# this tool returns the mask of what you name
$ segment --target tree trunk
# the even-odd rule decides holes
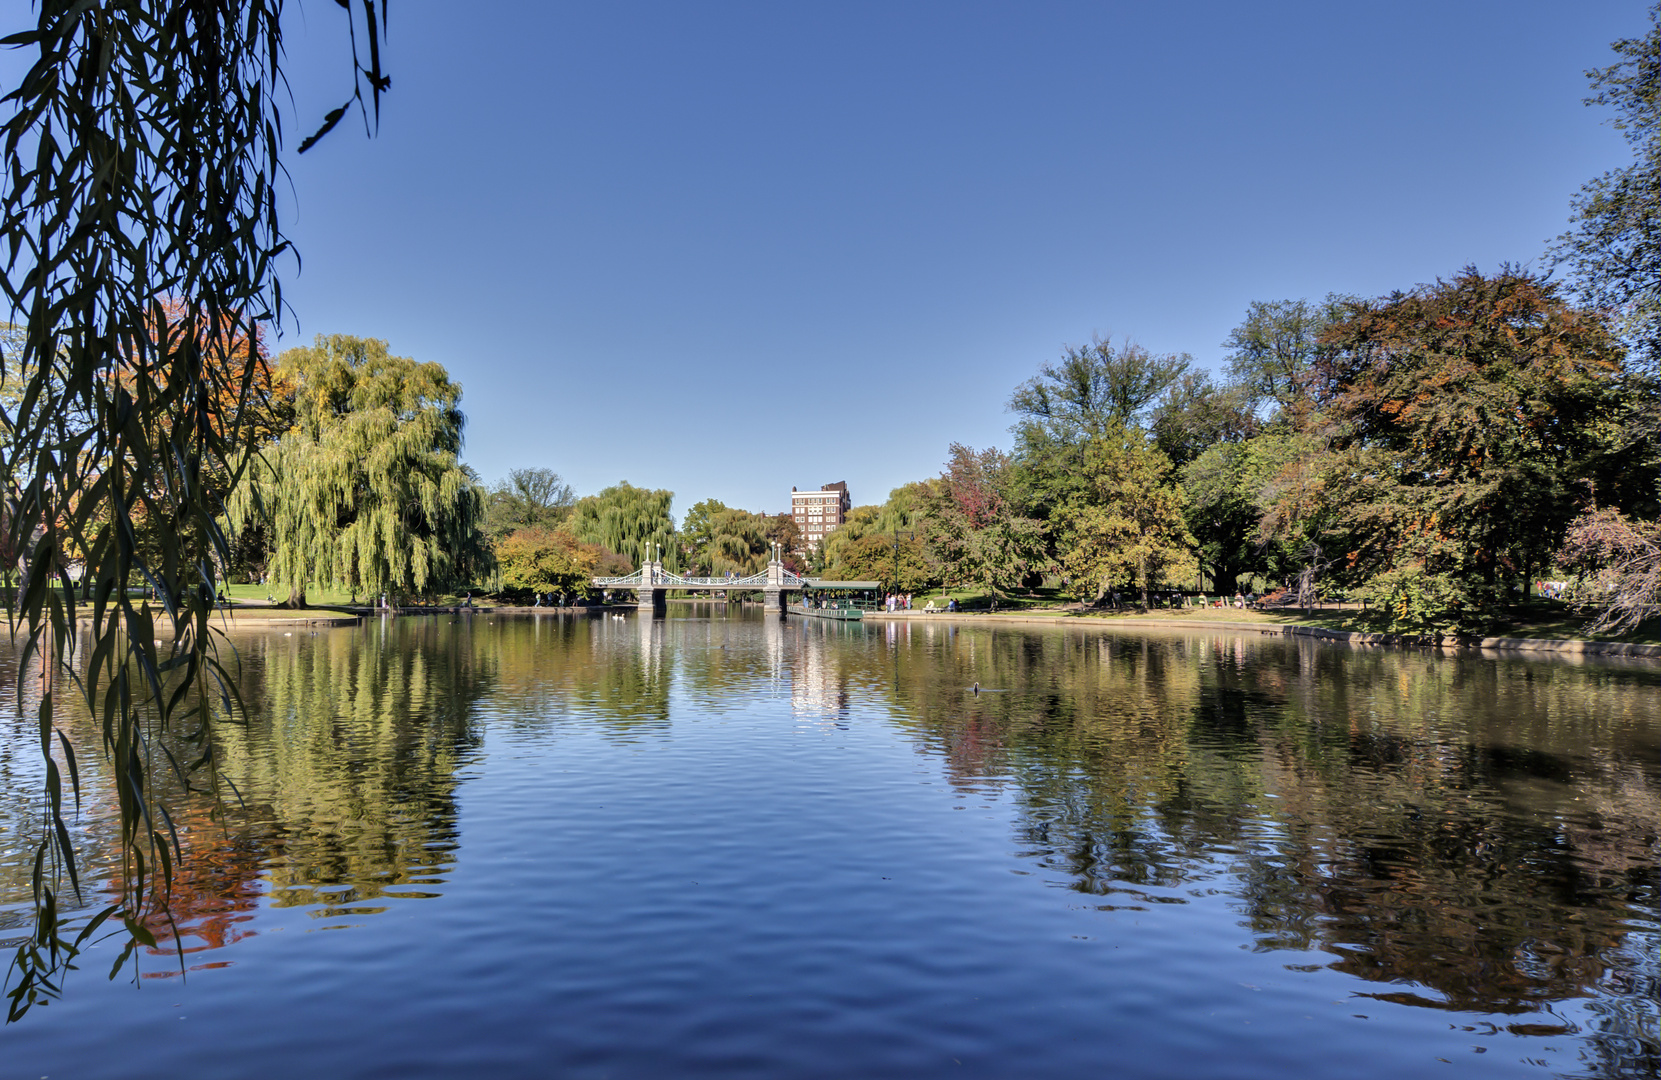
[[[306,607],[305,585],[291,585],[289,595],[286,601],[282,602],[279,606],[291,609],[302,609]]]

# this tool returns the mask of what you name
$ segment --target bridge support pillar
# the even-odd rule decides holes
[[[640,614],[654,616],[666,614],[666,606],[667,590],[659,587],[643,586],[638,589],[637,596],[637,608]]]
[[[786,606],[788,602],[788,595],[786,591],[776,586],[769,585],[763,589],[764,607],[766,612],[783,616],[786,612]]]

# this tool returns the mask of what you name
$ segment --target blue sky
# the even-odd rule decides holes
[[[295,312],[285,343],[333,331],[386,338],[396,353],[442,362],[465,387],[468,461],[489,481],[516,466],[549,466],[587,494],[620,480],[675,491],[678,511],[705,497],[769,513],[787,508],[789,488],[847,479],[857,502],[881,501],[893,486],[939,472],[951,441],[1009,446],[1008,393],[1066,345],[1109,334],[1215,365],[1249,301],[1404,289],[1472,263],[1539,262],[1581,182],[1623,161],[1623,145],[1598,110],[1583,107],[1586,68],[1610,62],[1609,41],[1645,31],[1646,5],[1626,0],[1256,3],[448,3],[402,0],[393,6],[387,62],[394,77],[377,138],[346,124],[303,158],[291,158],[290,231],[305,261],[284,283]],[[341,12],[325,0],[308,0],[289,30],[298,130],[343,98],[347,75]]]

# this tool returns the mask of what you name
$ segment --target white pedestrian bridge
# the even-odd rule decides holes
[[[783,611],[788,603],[788,594],[809,588],[809,582],[785,567],[779,545],[772,546],[768,565],[764,571],[742,577],[685,575],[663,569],[660,551],[654,548],[643,565],[628,576],[594,577],[591,582],[595,587],[610,590],[635,590],[641,610],[664,611],[668,591],[675,590],[716,592],[726,590],[761,591],[768,610]]]

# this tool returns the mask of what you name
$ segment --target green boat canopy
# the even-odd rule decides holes
[[[883,587],[880,581],[834,581],[812,578],[803,578],[807,585],[814,589],[839,590],[855,590],[880,591]]]

